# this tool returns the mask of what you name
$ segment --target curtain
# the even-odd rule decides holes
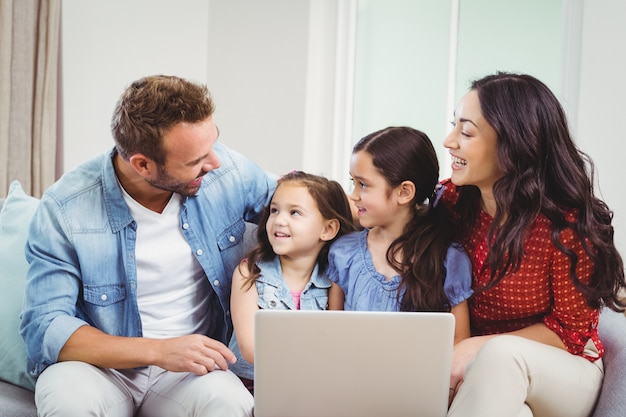
[[[6,196],[10,182],[19,179],[25,191],[39,198],[44,190],[56,180],[62,169],[60,153],[61,136],[60,47],[61,0],[0,0],[0,196]]]

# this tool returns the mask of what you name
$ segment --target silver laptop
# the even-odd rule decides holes
[[[454,330],[454,316],[450,313],[411,313],[385,312],[260,310],[255,316],[255,417],[355,417],[410,416],[441,417],[446,416]]]

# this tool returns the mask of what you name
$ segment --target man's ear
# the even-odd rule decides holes
[[[137,173],[143,177],[148,177],[156,172],[156,166],[155,162],[151,159],[140,153],[138,153],[131,156],[129,160],[130,164]]]
[[[323,241],[329,241],[333,239],[338,233],[340,228],[340,222],[336,219],[332,219],[327,221],[327,222],[321,233],[320,238]]]
[[[415,195],[415,186],[413,182],[406,180],[401,183],[397,188],[398,197],[398,201],[400,204],[404,204],[408,203],[412,201]]]

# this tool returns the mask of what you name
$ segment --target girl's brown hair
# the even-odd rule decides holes
[[[356,230],[355,221],[353,217],[351,207],[344,190],[338,182],[319,176],[299,171],[293,171],[278,179],[276,190],[286,184],[304,186],[316,202],[321,215],[327,220],[338,219],[340,226],[337,235],[325,243],[317,258],[318,269],[321,273],[326,269],[328,262],[328,252],[331,244],[340,236]],[[256,233],[257,245],[247,256],[247,263],[250,274],[244,278],[247,288],[251,287],[261,271],[257,264],[260,261],[270,261],[276,256],[270,243],[265,225],[270,215],[269,205],[263,209]]]

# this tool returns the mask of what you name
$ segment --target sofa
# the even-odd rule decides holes
[[[19,182],[15,181],[11,184],[7,198],[0,198],[0,373],[0,417],[37,417],[33,393],[35,380],[26,373],[26,356],[24,344],[18,333],[19,317],[27,267],[23,251],[26,240],[28,225],[38,203],[37,199],[28,195],[23,191]],[[601,393],[592,417],[624,417],[626,408],[626,315],[606,309],[601,314],[599,327],[600,337],[606,348],[604,360],[605,376]],[[246,240],[250,241],[250,230]]]

